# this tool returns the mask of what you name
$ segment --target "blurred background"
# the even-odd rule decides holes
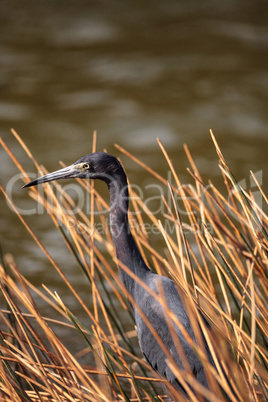
[[[131,182],[143,188],[152,178],[113,147],[115,142],[126,148],[166,178],[167,165],[157,145],[156,136],[161,139],[173,161],[182,182],[192,181],[186,170],[189,165],[183,150],[183,144],[187,143],[204,179],[211,178],[216,185],[223,186],[218,164],[218,159],[209,134],[209,128],[213,130],[229,165],[238,180],[248,189],[250,185],[249,171],[258,172],[258,177],[264,188],[267,180],[268,110],[268,5],[267,1],[169,0],[160,2],[115,0],[111,1],[56,0],[36,1],[2,0],[0,7],[0,134],[28,172],[37,172],[10,132],[11,126],[19,133],[37,159],[50,171],[58,169],[59,159],[69,164],[91,151],[93,129],[98,131],[98,150],[105,148],[108,152],[121,157]],[[34,243],[1,195],[1,245],[4,251],[12,253],[22,273],[37,285],[43,283],[61,294],[59,278],[42,253]],[[76,265],[65,252],[63,241],[47,215],[42,216],[33,214],[25,218],[59,264],[65,267],[65,272],[85,299],[90,303],[89,290],[81,273],[76,271]],[[0,148],[1,185],[6,186],[17,171],[8,156]],[[26,190],[22,190],[18,182],[11,193],[16,206],[35,207]],[[70,306],[79,316],[80,306]]]

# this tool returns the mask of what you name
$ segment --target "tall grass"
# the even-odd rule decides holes
[[[167,362],[189,390],[191,401],[203,400],[218,401],[228,398],[233,401],[259,401],[268,399],[267,354],[267,311],[268,297],[267,276],[268,218],[256,202],[253,194],[247,192],[239,185],[228,166],[212,133],[211,134],[219,159],[219,167],[227,190],[222,193],[211,183],[204,182],[186,146],[185,151],[190,163],[189,178],[190,184],[182,185],[169,157],[160,141],[159,145],[172,176],[172,183],[168,182],[148,166],[119,146],[118,150],[133,160],[167,190],[162,198],[166,211],[159,221],[130,185],[131,211],[129,215],[133,235],[145,260],[154,272],[171,277],[175,281],[186,306],[198,339],[199,321],[218,371],[207,362],[201,342],[195,347],[206,369],[209,385],[209,391],[199,385],[187,368],[187,360],[183,372],[173,365],[171,357]],[[1,256],[0,276],[1,296],[7,306],[0,310],[0,400],[13,401],[162,401],[168,399],[159,383],[168,383],[156,375],[132,345],[136,330],[126,332],[124,318],[118,311],[118,306],[133,319],[132,311],[128,304],[125,290],[117,274],[117,263],[106,217],[103,212],[110,207],[92,184],[79,180],[81,186],[90,193],[90,216],[81,211],[74,215],[68,214],[75,204],[58,182],[44,185],[43,195],[33,186],[28,195],[44,207],[66,242],[70,258],[74,257],[91,287],[92,308],[88,307],[47,250],[19,212],[1,185],[1,190],[24,226],[41,249],[50,263],[86,314],[87,319],[81,322],[59,295],[48,289],[44,280],[43,290],[34,286],[18,268],[11,255]],[[61,326],[70,331],[70,337],[80,339],[81,352],[74,356],[56,333],[55,326]],[[152,244],[144,228],[148,222],[157,228],[166,245],[164,257]],[[28,181],[26,172],[2,138],[0,143],[21,172],[24,184]],[[13,129],[13,134],[40,173],[46,173]],[[35,300],[41,297],[50,310],[49,318],[42,316]],[[267,198],[253,173],[252,178],[262,195],[264,204]],[[174,400],[186,400],[183,396],[173,392]],[[204,326],[200,313],[208,320],[210,327]],[[96,230],[96,221],[102,224],[103,232]],[[165,307],[165,298],[160,289],[161,302]],[[177,319],[168,311],[171,323]],[[61,197],[61,201],[55,196],[54,188]],[[175,232],[169,233],[167,227],[173,227]],[[83,364],[88,359],[92,366]],[[97,219],[94,211],[101,213]],[[97,147],[94,139],[93,150]]]

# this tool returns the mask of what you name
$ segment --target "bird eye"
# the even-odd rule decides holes
[[[83,166],[84,171],[85,170],[88,170],[90,167],[91,166],[87,163],[86,162]]]

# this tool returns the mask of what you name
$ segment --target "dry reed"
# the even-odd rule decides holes
[[[182,371],[177,368],[167,350],[168,364],[180,378],[192,401],[204,400],[221,401],[228,397],[232,401],[259,401],[268,399],[267,354],[267,314],[268,296],[267,277],[268,219],[252,195],[243,190],[232,174],[212,133],[211,134],[219,159],[219,165],[226,188],[225,196],[211,183],[205,184],[186,146],[185,151],[191,166],[190,177],[192,184],[182,185],[169,157],[162,144],[158,141],[173,177],[173,185],[121,147],[116,146],[118,150],[132,159],[150,174],[154,181],[166,186],[166,195],[162,200],[167,210],[162,218],[174,226],[174,234],[169,233],[165,225],[153,214],[130,185],[131,210],[129,214],[133,235],[145,260],[155,272],[169,276],[175,281],[187,307],[198,344],[193,346],[205,366],[210,389],[205,389],[195,381],[173,330],[174,323],[188,334],[165,304],[165,296],[160,288],[157,297],[167,311],[168,324],[186,368]],[[66,243],[70,257],[74,257],[91,286],[92,309],[86,305],[64,273],[34,233],[2,187],[2,192],[25,227],[86,314],[87,322],[80,322],[63,300],[44,285],[42,291],[27,280],[10,255],[3,256],[0,268],[0,289],[7,307],[0,309],[0,396],[3,401],[162,401],[167,399],[158,384],[167,382],[158,378],[132,346],[135,331],[126,332],[122,317],[114,311],[119,306],[133,318],[123,286],[117,274],[115,253],[106,219],[103,213],[109,206],[92,184],[79,180],[82,187],[90,193],[90,217],[81,211],[71,217],[68,212],[75,204],[58,182],[44,187],[43,196],[33,187],[28,194],[45,208]],[[74,357],[54,330],[55,325],[69,328],[71,336],[80,338],[81,351]],[[145,221],[155,225],[165,242],[166,254],[164,258],[151,244],[148,234],[142,230]],[[28,180],[23,168],[5,142],[1,139],[2,146],[21,172],[24,183]],[[13,134],[40,173],[45,173],[16,132],[12,130]],[[207,360],[200,332],[201,328],[215,362],[216,370]],[[50,318],[42,316],[35,299],[38,295],[51,310]],[[100,213],[99,221],[105,230],[101,233],[96,228],[94,210]],[[266,203],[267,199],[256,177],[251,174]],[[82,363],[81,356],[91,362],[94,368]],[[200,313],[210,322],[210,327],[205,326]],[[61,196],[61,204],[53,191],[53,186]],[[176,400],[185,400],[181,395],[172,393]],[[96,138],[94,134],[93,152],[96,148]]]

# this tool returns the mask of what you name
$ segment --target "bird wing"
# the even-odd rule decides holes
[[[136,288],[136,299],[139,308],[145,315],[172,357],[179,369],[185,369],[180,357],[179,349],[182,348],[185,356],[192,371],[201,383],[206,384],[206,379],[203,367],[199,359],[194,351],[187,341],[178,327],[172,323],[171,319],[167,320],[167,315],[160,303],[149,293],[137,283]],[[179,383],[179,381],[167,363],[167,357],[165,352],[144,320],[136,308],[134,308],[137,327],[137,334],[141,349],[146,359],[152,367],[156,371],[163,376],[176,388],[183,392],[183,388]],[[188,316],[174,284],[170,279],[152,273],[148,275],[146,282],[150,284],[150,287],[154,292],[159,293],[159,289],[163,289],[164,295],[169,308],[177,317],[186,330],[189,336],[195,341],[194,334]],[[174,340],[170,332],[170,325],[173,325],[178,341]]]

